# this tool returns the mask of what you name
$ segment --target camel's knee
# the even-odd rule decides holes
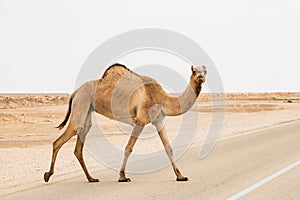
[[[81,138],[77,139],[77,142],[74,150],[74,154],[78,159],[83,157],[82,156],[83,151],[82,153],[83,145],[83,144],[81,140],[79,139]]]
[[[130,154],[133,150],[133,147],[132,146],[128,146],[128,144],[125,148],[125,153],[126,153]]]
[[[62,145],[59,140],[58,138],[57,140],[52,143],[53,149],[53,151],[57,151]]]
[[[78,127],[76,130],[77,135],[79,135],[83,134],[84,130],[83,132],[84,128],[82,127]]]
[[[62,145],[68,141],[71,137],[75,135],[75,133],[70,127],[69,125],[68,127],[62,135],[57,139],[53,142],[53,150],[59,149]]]
[[[82,150],[80,150],[76,148],[74,151],[74,155],[79,159],[80,158],[82,158]]]

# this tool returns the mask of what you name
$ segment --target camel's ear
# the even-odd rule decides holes
[[[193,74],[194,75],[196,71],[194,68],[193,64],[191,67],[191,70]]]

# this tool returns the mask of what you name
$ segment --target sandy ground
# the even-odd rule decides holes
[[[38,185],[43,184],[43,173],[48,170],[50,162],[52,149],[52,143],[62,132],[54,128],[63,120],[67,107],[68,95],[0,95],[0,152],[1,156],[0,161],[1,166],[0,183],[0,195],[6,194],[20,189],[30,185]],[[222,132],[219,139],[222,139],[242,134],[249,131],[272,126],[283,123],[300,120],[300,93],[273,93],[269,94],[228,94],[226,97],[226,115],[222,118],[216,120],[224,120]],[[188,130],[189,124],[182,121],[196,122],[192,118],[195,114],[199,117],[197,121],[197,130],[195,138],[191,141],[193,146],[197,146],[202,145],[213,123],[213,115],[210,95],[202,95],[198,101],[191,110],[186,115],[178,117],[169,117],[167,120],[167,129],[170,140],[173,141],[177,136],[181,127],[185,126],[183,130]],[[57,159],[56,170],[51,180],[61,180],[67,177],[82,173],[81,168],[73,153],[75,138],[62,147]],[[96,114],[94,120],[110,142],[119,149],[123,149],[128,138],[128,134],[122,132],[130,131],[130,127],[122,125]],[[163,148],[153,129],[149,126],[145,130],[135,147],[134,152],[138,154],[148,154]],[[87,165],[91,172],[106,168],[95,160],[89,152],[86,150],[84,154]],[[218,109],[214,112],[221,112]]]
[[[71,177],[40,184],[5,196],[0,196],[1,200],[6,200],[25,199],[23,200],[46,199],[52,200],[61,199],[110,199],[114,200],[149,199],[157,199],[161,200],[168,199],[226,199],[240,193],[240,192],[258,182],[260,182],[271,175],[299,160],[300,154],[299,150],[300,146],[299,140],[300,134],[300,121],[297,121],[255,131],[238,137],[234,137],[220,141],[211,154],[204,159],[198,159],[198,154],[199,148],[190,148],[185,154],[177,163],[184,175],[189,176],[189,181],[185,182],[176,182],[171,166],[152,173],[140,174],[128,174],[133,181],[129,183],[119,183],[115,180],[116,176],[116,172],[110,169],[96,171],[92,174],[102,179],[97,183],[87,183],[79,173]],[[244,195],[241,199],[270,199],[274,200],[291,199],[300,199],[300,193],[299,175],[300,169],[298,165],[275,179],[270,179],[264,184],[252,191]],[[139,163],[128,162],[129,165],[135,165]],[[166,155],[163,159],[167,160]]]

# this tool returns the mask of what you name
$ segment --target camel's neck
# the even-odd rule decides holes
[[[198,85],[191,80],[184,92],[180,95],[178,96],[174,96],[168,95],[165,99],[163,106],[165,110],[167,116],[175,116],[180,115],[186,112],[192,107],[201,91],[202,87],[202,84]]]

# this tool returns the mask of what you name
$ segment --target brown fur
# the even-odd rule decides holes
[[[120,172],[119,182],[127,182],[131,180],[125,176],[125,169],[128,158],[138,137],[146,124],[151,123],[155,126],[167,153],[172,165],[178,181],[188,181],[186,177],[182,176],[174,161],[172,148],[169,144],[164,125],[165,116],[173,116],[180,115],[191,108],[200,93],[202,84],[205,80],[206,70],[205,66],[199,67],[191,67],[192,73],[190,78],[190,82],[185,91],[180,96],[168,95],[155,80],[149,77],[140,75],[133,72],[123,65],[119,64],[114,64],[105,71],[101,79],[85,83],[73,93],[70,99],[68,111],[64,120],[57,128],[62,129],[69,119],[68,127],[64,132],[53,144],[53,152],[50,170],[44,174],[44,179],[47,183],[50,177],[54,172],[54,167],[57,154],[62,145],[72,137],[78,135],[77,141],[74,153],[82,167],[89,182],[97,182],[98,180],[91,177],[85,165],[82,154],[83,147],[85,138],[92,125],[91,120],[91,112],[94,111],[111,119],[117,120],[134,126],[131,136],[125,149],[124,160]]]

